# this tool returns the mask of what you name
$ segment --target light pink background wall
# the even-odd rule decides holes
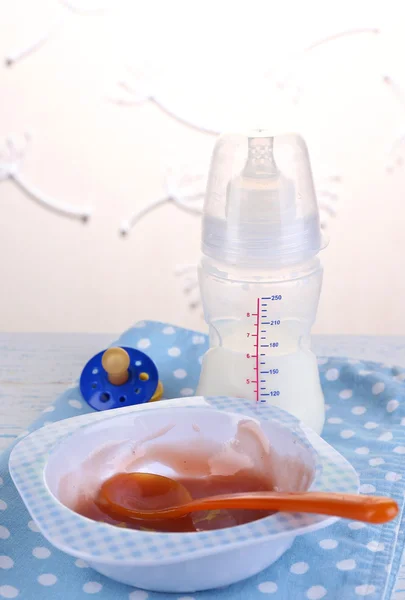
[[[153,318],[202,329],[201,309],[190,311],[182,291],[183,281],[174,275],[175,265],[199,260],[199,219],[168,204],[144,219],[124,241],[117,233],[122,219],[164,193],[163,174],[167,165],[207,163],[214,139],[183,126],[149,103],[131,107],[118,106],[108,100],[119,92],[116,83],[125,73],[125,65],[157,74],[153,90],[172,109],[194,122],[225,130],[239,123],[300,125],[310,148],[315,178],[328,173],[340,174],[338,213],[328,226],[332,241],[323,254],[325,270],[324,288],[315,331],[325,333],[405,334],[405,168],[386,175],[389,145],[405,130],[405,107],[381,79],[387,73],[405,88],[402,58],[405,51],[402,2],[383,2],[374,10],[370,2],[301,2],[249,2],[237,9],[235,2],[212,3],[103,1],[108,10],[97,16],[72,15],[56,1],[0,0],[0,58],[22,47],[66,11],[65,22],[40,49],[9,68],[0,66],[0,136],[27,131],[33,136],[22,167],[25,178],[48,195],[68,203],[93,206],[93,216],[87,225],[52,214],[28,199],[10,182],[0,181],[0,329],[11,331],[120,331],[138,319]],[[304,92],[297,110],[290,108],[288,92],[275,91],[261,75],[274,69],[286,73],[288,55],[327,35],[358,27],[380,27],[381,35],[363,34],[342,39],[316,49],[298,65]]]

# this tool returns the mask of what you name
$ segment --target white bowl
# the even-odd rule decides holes
[[[297,513],[277,513],[260,520],[227,529],[188,533],[161,533],[124,529],[87,519],[68,508],[69,500],[60,497],[61,478],[76,469],[91,452],[107,442],[137,439],[175,424],[164,436],[165,442],[190,446],[197,433],[216,443],[233,439],[239,420],[248,418],[258,422],[278,456],[280,478],[276,483],[280,489],[301,490],[309,487],[314,490],[357,493],[359,483],[357,474],[346,460],[316,434],[287,413],[271,406],[255,405],[250,401],[228,398],[203,398],[197,397],[174,400],[89,414],[48,425],[24,438],[12,451],[9,464],[11,476],[33,519],[49,542],[66,553],[84,560],[97,571],[120,582],[152,591],[185,593],[225,586],[256,574],[277,560],[292,544],[296,536],[325,527],[334,522],[335,518]],[[114,464],[102,471],[104,479],[114,473]],[[155,463],[150,470],[165,473]]]

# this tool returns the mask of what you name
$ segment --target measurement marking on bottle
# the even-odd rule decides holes
[[[259,324],[260,304],[260,298],[257,298],[257,313],[256,317],[257,317],[256,321],[257,331],[259,330]],[[259,370],[259,363],[258,352],[256,355],[256,366],[255,368],[257,374]],[[256,402],[260,401],[259,400],[259,387],[257,384],[256,395]]]
[[[257,298],[255,312],[247,312],[246,317],[251,318],[255,328],[255,333],[251,332],[246,333],[247,338],[251,337],[255,338],[253,345],[253,350],[254,354],[247,353],[245,358],[254,360],[255,379],[246,378],[246,384],[254,384],[254,396],[257,402],[267,402],[267,397],[275,397],[281,395],[280,389],[274,389],[275,378],[279,373],[279,369],[274,367],[270,368],[272,357],[271,349],[277,349],[280,345],[280,341],[274,336],[269,336],[270,327],[281,325],[281,319],[271,319],[273,315],[271,311],[266,308],[268,305],[265,301],[278,301],[282,300],[282,294],[276,294],[271,296],[263,298]]]

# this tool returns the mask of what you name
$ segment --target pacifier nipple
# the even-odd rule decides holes
[[[128,353],[122,347],[112,347],[105,351],[102,357],[102,366],[107,373],[108,379],[111,384],[119,386],[125,384],[128,380],[129,374],[128,370],[130,363],[130,358]]]

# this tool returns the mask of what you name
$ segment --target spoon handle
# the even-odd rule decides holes
[[[365,496],[354,494],[345,494],[321,492],[288,493],[272,492],[252,492],[241,494],[224,495],[194,500],[186,505],[168,509],[168,512],[178,511],[178,515],[202,510],[227,509],[256,509],[273,511],[300,512],[328,515],[374,523],[383,523],[394,519],[399,511],[397,503],[389,497],[375,496]]]

